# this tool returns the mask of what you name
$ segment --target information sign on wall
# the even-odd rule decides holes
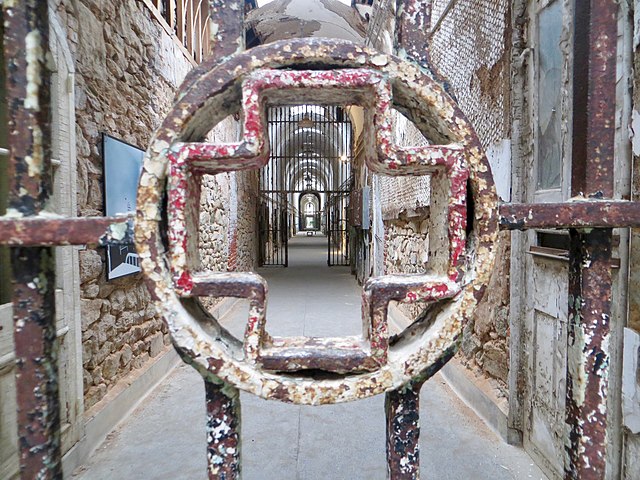
[[[103,134],[103,143],[104,174],[105,188],[105,215],[112,216],[133,213],[136,208],[136,200],[139,177],[141,172],[144,151],[108,135]],[[125,245],[115,245],[107,247],[107,279],[109,280],[140,272],[139,258],[132,243]]]

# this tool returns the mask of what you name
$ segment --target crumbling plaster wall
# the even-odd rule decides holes
[[[66,27],[77,70],[75,89],[76,93],[78,197],[78,215],[83,216],[104,215],[101,134],[106,133],[143,149],[147,148],[152,134],[162,121],[184,76],[193,66],[173,39],[152,16],[141,0],[55,0],[56,13]],[[157,314],[139,274],[110,281],[106,281],[104,249],[86,249],[80,252],[81,300],[85,409],[91,408],[121,379],[132,370],[143,367],[149,359],[162,353],[169,341],[165,325]],[[209,215],[216,221],[226,222],[225,206],[213,203]],[[210,262],[222,265],[227,261],[214,249],[207,252]],[[228,187],[222,182],[214,187],[221,191]],[[218,235],[220,230],[213,226],[210,233]]]
[[[510,10],[510,2],[503,0],[459,0],[447,11],[449,0],[433,0],[430,24],[431,33],[428,48],[433,68],[447,80],[447,87],[473,125],[495,169],[505,179],[500,192],[506,201],[510,196],[510,162],[503,157],[510,137]],[[465,363],[471,368],[480,370],[498,380],[497,387],[506,394],[509,365],[508,349],[509,331],[508,327],[509,291],[509,233],[502,233],[497,246],[497,262],[490,284],[489,293],[481,302],[472,321],[465,327],[462,344],[462,356]],[[428,248],[428,233],[425,228],[428,217],[428,179],[381,180],[383,197],[382,209],[385,222],[385,266],[387,273],[400,272],[410,273],[424,271]],[[374,13],[369,25],[369,42],[384,52],[393,36],[393,2],[381,0],[374,8]],[[396,120],[398,142],[405,145],[420,144],[421,140],[399,116]],[[404,312],[414,319],[416,315],[415,308],[404,308]],[[412,198],[407,204],[398,209],[398,199]]]

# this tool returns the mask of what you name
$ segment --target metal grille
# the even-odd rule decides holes
[[[309,235],[326,235],[328,239],[328,265],[349,265],[347,219],[346,215],[351,179],[352,126],[344,106],[307,104],[303,105],[270,107],[267,114],[270,146],[270,156],[268,164],[261,170],[259,218],[261,265],[266,266],[288,266],[288,237],[304,231]]]
[[[607,435],[607,380],[609,372],[609,318],[611,307],[611,228],[640,226],[639,203],[613,200],[613,159],[615,116],[617,3],[611,2],[576,2],[573,140],[572,193],[585,200],[555,204],[504,204],[499,207],[501,229],[570,229],[569,295],[572,300],[568,329],[569,345],[575,361],[568,363],[566,421],[569,428],[564,478],[605,478]],[[48,22],[47,1],[25,0],[4,5],[4,56],[12,62],[7,71],[7,98],[9,125],[9,206],[15,214],[0,218],[0,243],[12,246],[15,358],[21,478],[61,478],[59,401],[56,370],[54,278],[51,245],[105,244],[121,240],[127,219],[94,217],[61,219],[42,212],[50,191],[49,71],[46,67]],[[422,382],[440,368],[455,352],[451,348],[425,371],[386,392],[388,474],[391,479],[418,478],[419,393]],[[209,478],[239,478],[239,391],[205,370]],[[292,40],[289,51],[280,45],[261,47],[260,52],[231,60],[237,72],[263,58],[268,66],[282,66],[308,55],[316,68],[327,51],[347,65],[357,51],[343,43],[310,44]],[[230,277],[225,273],[218,282],[201,276],[198,283],[177,286],[191,289],[194,295],[217,295],[224,291],[240,298],[252,298],[256,324],[264,314],[265,287],[252,274]],[[410,58],[422,59],[425,31],[414,27],[424,23],[426,1],[407,0],[399,11],[398,37]],[[140,248],[151,263],[160,243],[158,231],[150,228],[151,220],[139,216]],[[232,5],[219,13],[221,26],[241,26],[241,10],[229,1],[210,0],[215,8]],[[223,27],[210,66],[230,54],[232,45],[243,45]],[[330,349],[324,344],[316,347],[306,359],[311,366],[322,366]],[[267,394],[274,399],[291,400],[287,388],[274,388]],[[319,396],[321,379],[315,378],[301,387]],[[358,50],[364,64],[379,65],[380,57]],[[491,175],[485,165],[476,182],[486,184]],[[158,196],[158,190],[146,189],[148,208]],[[160,169],[148,173],[145,180],[164,180]],[[369,389],[381,388],[361,382],[357,391],[370,395]],[[489,216],[492,205],[476,218],[476,226]],[[338,367],[346,367],[344,358],[328,357]],[[341,401],[324,392],[315,400]],[[403,289],[414,297],[423,284]],[[375,311],[385,313],[383,297]],[[296,393],[296,381],[288,381],[288,387]],[[169,133],[161,130],[160,143],[164,142]],[[193,155],[208,147],[195,145]],[[494,222],[485,221],[483,229],[491,229]],[[151,294],[167,294],[158,286]],[[339,395],[349,395],[349,389],[343,386]],[[156,274],[163,260],[156,259]],[[191,89],[192,98],[204,103]],[[225,80],[224,69],[215,70]],[[216,361],[210,361],[208,368],[216,368]],[[387,355],[384,343],[378,349]],[[201,359],[190,358],[194,365]]]
[[[327,213],[328,261],[328,266],[348,266],[350,263],[349,246],[349,235],[347,217],[347,209],[349,197],[348,191],[339,191],[329,195],[325,209]]]

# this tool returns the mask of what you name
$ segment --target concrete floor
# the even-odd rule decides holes
[[[315,407],[286,405],[242,394],[242,441],[243,479],[248,480],[293,479],[384,479],[386,475],[385,454],[384,397],[380,396],[353,403]],[[110,435],[106,442],[93,454],[89,463],[75,472],[77,480],[145,479],[188,479],[205,478],[204,391],[200,377],[188,366],[180,365],[146,398],[138,409]],[[350,335],[360,333],[360,289],[346,267],[326,267],[326,237],[295,237],[290,244],[289,268],[260,269],[269,284],[267,327],[271,334],[319,336]],[[437,375],[424,385],[421,394],[421,476],[430,479],[546,479],[522,449],[506,445],[450,390],[441,376]],[[225,318],[226,325],[237,335],[241,335],[246,319],[246,306],[241,306]]]

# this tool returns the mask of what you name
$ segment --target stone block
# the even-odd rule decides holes
[[[96,355],[99,350],[99,346],[97,342],[94,338],[90,339],[85,341],[84,340],[82,345],[83,351],[83,355],[82,359],[83,361],[83,365],[89,368],[92,368],[96,365],[95,358]]]
[[[120,363],[121,356],[121,352],[116,352],[105,358],[102,367],[102,372],[104,377],[108,380],[113,380],[117,375]]]
[[[137,309],[140,303],[138,291],[139,291],[139,287],[134,289],[128,290],[127,289],[124,301],[126,311],[127,310],[133,310]]]
[[[133,351],[130,345],[124,345],[121,351],[120,364],[123,367],[131,362],[131,361],[133,357]]]
[[[92,284],[85,285],[83,289],[83,293],[84,297],[90,299],[94,299],[98,297],[100,290],[99,286],[94,283],[90,283]]]
[[[100,319],[103,301],[100,299],[81,299],[81,320],[83,332],[93,325],[99,319]]]
[[[142,367],[148,362],[150,358],[149,353],[145,352],[138,356],[133,359],[131,363],[132,368],[137,369],[141,368]]]
[[[107,79],[105,66],[106,52],[102,24],[96,17],[92,11],[81,2],[77,2],[78,10],[78,17],[82,19],[79,25],[80,40],[78,46],[78,69],[85,77],[97,80],[105,80]],[[96,10],[97,14],[101,10]]]
[[[111,294],[116,288],[113,284],[105,282],[101,283],[99,283],[100,289],[100,297],[104,298],[108,298]]]
[[[79,252],[80,270],[80,279],[82,283],[85,283],[96,279],[101,275],[103,267],[103,262],[101,257],[96,250],[89,249]]]
[[[122,312],[125,308],[126,295],[125,291],[121,289],[116,289],[118,290],[113,291],[109,297],[111,304],[111,312],[114,314],[118,314]]]
[[[479,339],[473,334],[473,328],[470,324],[464,327],[461,344],[461,349],[466,358],[470,358],[480,349],[482,345]]]
[[[495,341],[490,341],[484,344],[483,349],[482,358],[483,362],[482,366],[485,371],[492,376],[506,383],[508,379],[509,364],[507,346],[505,342],[497,340]]]
[[[144,341],[138,341],[134,343],[132,348],[133,352],[134,355],[137,356],[141,355],[145,350],[146,352],[146,345]]]
[[[93,358],[93,363],[96,365],[102,364],[106,358],[113,350],[113,342],[105,342],[95,354]]]
[[[98,366],[92,370],[91,373],[91,380],[93,385],[98,385],[102,383],[106,383],[102,373],[102,366]]]
[[[85,407],[85,411],[89,409],[93,406],[104,397],[107,392],[107,388],[106,384],[102,384],[89,388],[85,393],[84,399]]]
[[[162,332],[157,332],[153,334],[149,340],[149,355],[153,358],[160,354],[163,349],[164,345]]]
[[[83,369],[83,390],[86,391],[93,385],[93,378],[91,373],[85,369]]]
[[[497,335],[502,338],[506,338],[509,327],[509,309],[506,305],[497,309],[495,315],[495,330]]]

